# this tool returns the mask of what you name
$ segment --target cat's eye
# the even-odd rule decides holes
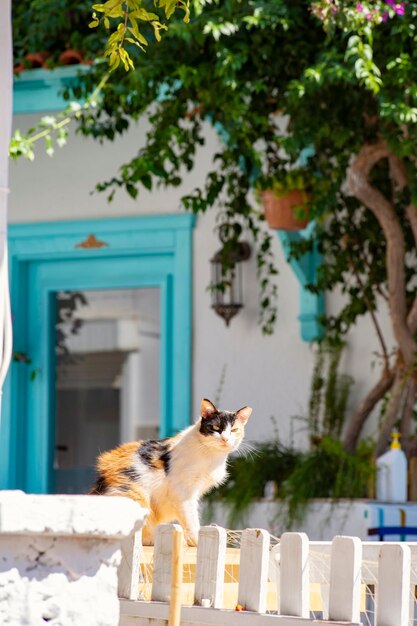
[[[215,425],[212,426],[213,430],[218,431],[220,430],[220,427]]]
[[[234,428],[230,430],[232,431],[230,432],[236,432],[240,429],[236,428]]]

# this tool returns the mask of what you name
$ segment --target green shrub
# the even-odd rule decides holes
[[[335,500],[343,498],[363,498],[367,496],[375,474],[375,466],[373,458],[373,444],[365,441],[360,443],[355,454],[351,455],[345,451],[341,442],[325,436],[320,443],[312,450],[304,454],[283,486],[283,496],[288,504],[288,523],[301,520],[308,502],[312,498],[329,498]]]

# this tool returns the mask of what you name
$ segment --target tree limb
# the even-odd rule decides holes
[[[416,245],[417,247],[417,207],[411,204],[406,207],[406,215],[410,223]],[[407,319],[407,323],[411,333],[414,335],[417,330],[417,297],[416,297],[409,311]]]
[[[399,412],[403,398],[404,391],[407,389],[407,383],[403,370],[397,370],[389,399],[384,421],[380,429],[375,451],[376,456],[380,456],[386,449],[390,436],[392,430],[398,417]]]
[[[348,173],[348,182],[351,192],[368,208],[373,212],[383,231],[387,242],[387,256],[386,260],[390,313],[393,332],[406,364],[412,363],[417,347],[407,323],[407,306],[405,294],[405,276],[404,265],[405,245],[403,233],[393,205],[386,199],[384,195],[369,183],[368,177],[373,167],[381,160],[385,158],[391,158],[395,175],[400,177],[401,169],[384,141],[381,140],[373,144],[364,144],[351,166]]]
[[[400,158],[393,154],[390,154],[388,157],[390,175],[393,187],[395,191],[400,191],[404,189],[408,184],[408,179],[406,169],[404,163]]]
[[[351,258],[351,268],[362,291],[362,295],[366,306],[371,317],[378,339],[380,343],[383,355],[384,363],[384,367],[387,371],[389,368],[389,357],[388,352],[384,338],[377,318],[370,301],[366,294],[366,290],[362,280],[358,272],[355,267],[353,260]]]
[[[395,189],[399,191],[403,190],[408,184],[408,177],[404,162],[395,155],[389,155],[389,161],[390,173],[392,182]],[[405,212],[411,227],[414,239],[417,247],[417,208],[412,203],[406,207]],[[412,304],[407,317],[407,324],[413,336],[417,330],[417,297]]]
[[[410,224],[416,245],[417,245],[417,208],[415,205],[411,204],[407,206],[405,211]]]
[[[384,370],[381,377],[374,387],[369,392],[359,405],[351,417],[344,436],[344,447],[348,452],[353,453],[356,447],[361,431],[366,420],[376,405],[384,396],[391,387],[394,380],[394,376],[393,372],[384,368]]]
[[[407,455],[411,446],[411,441],[410,441],[413,417],[414,407],[416,392],[416,382],[413,376],[409,379],[407,387],[407,392],[405,405],[401,420],[400,428],[402,445],[402,446]]]

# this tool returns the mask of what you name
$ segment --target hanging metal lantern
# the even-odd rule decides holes
[[[249,259],[251,252],[250,245],[246,242],[238,242],[237,247],[229,252],[225,253],[225,248],[220,249],[211,259],[211,276],[212,308],[224,319],[227,326],[229,326],[230,321],[239,311],[243,307],[242,284],[242,268],[241,263]],[[225,260],[225,254],[227,259],[228,268],[224,270],[221,263]]]

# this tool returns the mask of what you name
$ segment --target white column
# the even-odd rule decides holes
[[[123,365],[120,398],[120,441],[125,442],[135,440],[137,436],[136,428],[138,423],[142,421],[140,396],[141,366],[142,355],[139,351],[129,353]]]
[[[13,73],[12,64],[12,37],[11,14],[11,0],[1,0],[0,5],[0,108],[1,113],[0,124],[0,389],[1,391],[10,362],[12,346],[11,339],[11,322],[7,259],[7,218],[8,186],[8,154],[11,135],[12,117]]]

